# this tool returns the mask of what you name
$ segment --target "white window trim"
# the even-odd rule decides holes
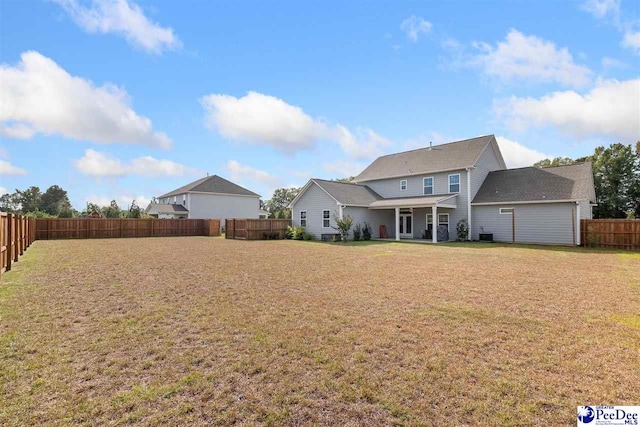
[[[300,226],[303,227],[306,227],[307,221],[307,212],[306,210],[302,210],[301,209],[299,218],[300,222]],[[306,214],[305,215],[304,222],[305,220],[305,225],[303,226],[302,223],[303,219],[302,217],[302,213]]]
[[[403,179],[401,180],[400,181],[400,191],[406,191],[408,188],[408,180],[404,179]],[[403,187],[403,182],[404,184],[404,190]]]
[[[331,221],[330,214],[331,216],[330,210],[323,210],[322,213],[322,228],[331,228]],[[329,212],[329,216],[328,220],[329,222],[329,226],[325,226],[324,223],[324,222],[326,218],[324,218],[324,214],[325,212]]]
[[[512,207],[503,207],[499,208],[499,214],[504,215],[512,215],[514,210],[514,208]],[[507,212],[503,212],[503,210],[511,210]]]
[[[461,187],[461,174],[459,173],[455,173],[457,174],[449,174],[448,177],[448,187],[449,193],[460,193]],[[454,184],[454,185],[458,185],[458,191],[456,192],[451,191],[451,187],[452,185],[450,179],[452,176],[456,176],[457,175],[458,177],[458,184]]]
[[[442,215],[446,215],[447,217],[447,223],[448,233],[450,233],[450,214],[448,213],[438,213],[438,227],[440,224],[441,226],[439,217]]]
[[[435,193],[435,178],[432,176],[428,176],[430,177],[423,177],[423,195],[434,195]],[[425,193],[425,180],[427,179],[431,179],[431,193],[429,194]]]

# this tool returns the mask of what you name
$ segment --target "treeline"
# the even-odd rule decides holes
[[[88,202],[84,210],[80,211],[72,208],[67,191],[56,185],[52,185],[43,193],[38,186],[32,186],[24,190],[17,190],[13,193],[0,196],[0,211],[41,218],[70,218],[97,215],[107,218],[141,218],[144,214],[134,199],[128,209],[121,209],[114,199],[107,207]]]
[[[640,218],[640,140],[634,146],[618,143],[613,144],[608,147],[598,146],[592,155],[574,159],[566,157],[561,157],[543,160],[534,164],[534,166],[541,167],[555,166],[586,162],[592,162],[593,167],[597,206],[594,207],[593,212],[595,218]]]

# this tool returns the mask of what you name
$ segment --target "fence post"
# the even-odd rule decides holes
[[[7,229],[8,231],[7,236],[6,259],[6,271],[10,271],[13,258],[13,249],[12,245],[13,241],[13,232],[12,228],[13,218],[13,214],[9,213],[7,215]]]

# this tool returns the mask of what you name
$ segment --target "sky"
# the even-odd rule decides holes
[[[508,167],[524,167],[546,157],[589,155],[596,146],[620,142],[630,144],[640,139],[640,2],[627,0],[542,1],[432,1],[354,2],[79,0],[0,0],[0,194],[37,185],[43,190],[56,183],[67,191],[74,207],[81,210],[89,201],[103,205],[114,199],[124,208],[133,200],[145,207],[150,199],[209,174],[217,174],[269,198],[276,187],[301,186],[311,177],[331,179],[356,175],[379,155],[495,133]]]

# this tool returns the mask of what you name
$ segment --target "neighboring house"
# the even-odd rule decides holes
[[[259,218],[262,219],[268,219],[270,213],[265,210],[261,209],[259,211]]]
[[[158,197],[155,203],[150,203],[145,212],[151,215],[160,218],[216,219],[221,219],[223,229],[225,218],[259,218],[259,205],[260,195],[216,175],[212,175],[198,180]]]
[[[515,224],[515,237],[517,242],[568,244],[579,243],[579,218],[590,218],[595,195],[592,172],[590,163],[541,169],[532,167],[507,170],[495,137],[488,135],[480,137],[379,157],[350,183],[311,179],[291,203],[293,224],[304,227],[318,238],[328,238],[337,233],[335,219],[350,215],[354,220],[354,225],[367,223],[372,226],[372,238],[380,238],[380,230],[383,225],[388,237],[396,239],[427,239],[433,242],[457,239],[456,226],[460,220],[466,220],[470,228],[469,239],[478,240],[481,234],[493,234],[494,241],[512,241]]]

